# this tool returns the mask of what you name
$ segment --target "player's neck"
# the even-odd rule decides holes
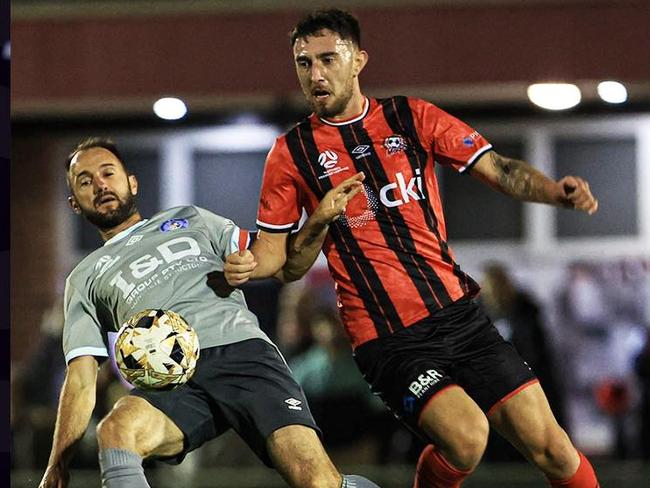
[[[332,122],[342,122],[353,119],[361,115],[364,111],[366,107],[366,103],[369,103],[366,97],[359,91],[354,94],[350,99],[344,111],[331,118],[325,119]]]
[[[105,242],[121,232],[127,229],[142,220],[142,218],[138,210],[134,213],[121,223],[114,227],[109,229],[98,229],[102,239]]]

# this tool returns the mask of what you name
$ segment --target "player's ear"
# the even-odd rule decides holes
[[[130,175],[128,176],[129,184],[130,188],[133,195],[137,195],[138,191],[138,183],[137,179],[135,175]]]
[[[368,53],[364,50],[358,50],[355,57],[355,65],[354,76],[358,76],[360,72],[364,69],[368,61]]]
[[[76,199],[73,195],[69,195],[68,200],[69,205],[73,211],[73,212],[77,214],[81,214],[81,209]]]

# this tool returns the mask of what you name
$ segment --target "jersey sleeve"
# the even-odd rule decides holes
[[[247,249],[250,245],[251,238],[248,230],[240,228],[232,221],[199,207],[195,207],[197,210],[207,229],[210,240],[213,244],[216,253],[223,259],[228,255],[241,250]]]
[[[434,105],[423,100],[412,99],[411,103],[414,111],[418,118],[418,125],[421,136],[432,150],[436,161],[440,164],[450,166],[461,173],[466,171],[485,153],[492,149],[492,145],[473,128]]]
[[[291,170],[295,168],[292,162],[292,158],[287,147],[284,137],[277,140],[267,156],[260,195],[257,219],[257,225],[259,229],[268,232],[289,232],[300,220],[302,209],[299,199],[300,194],[296,172]]]
[[[66,363],[77,357],[91,355],[105,360],[109,355],[107,346],[97,314],[96,308],[89,298],[79,291],[69,279],[66,283],[64,307],[63,350],[65,357]]]

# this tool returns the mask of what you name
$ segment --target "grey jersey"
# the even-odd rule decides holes
[[[91,253],[74,269],[66,281],[63,347],[67,363],[75,357],[86,355],[108,357],[108,332],[114,332],[135,313],[150,308],[169,309],[179,313],[197,332],[202,349],[258,337],[271,342],[259,327],[256,317],[248,309],[242,292],[236,289],[224,297],[219,296],[208,283],[211,273],[223,271],[225,256],[245,247],[248,233],[239,229],[233,222],[203,209],[192,206],[182,206],[160,212],[150,219],[141,221],[105,242],[104,246]]]

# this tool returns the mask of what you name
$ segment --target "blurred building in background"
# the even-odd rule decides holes
[[[578,174],[588,179],[601,207],[593,217],[539,205],[520,204],[496,193],[472,179],[444,170],[439,175],[450,241],[461,265],[481,282],[487,262],[501,262],[511,285],[535,303],[536,338],[544,336],[552,386],[561,400],[564,424],[581,449],[600,460],[650,458],[650,351],[650,44],[647,37],[650,13],[645,0],[527,0],[349,0],[338,4],[358,15],[362,25],[362,44],[371,58],[362,76],[367,96],[402,94],[423,97],[473,125],[503,154],[528,160],[551,175]],[[67,209],[63,163],[68,152],[81,139],[94,134],[112,136],[146,190],[138,203],[144,216],[173,205],[196,204],[235,220],[241,226],[253,229],[265,156],[277,136],[308,113],[296,80],[287,33],[299,17],[321,3],[287,0],[208,1],[132,0],[13,0],[12,5],[11,331],[12,335],[12,460],[17,486],[29,486],[30,475],[39,478],[49,452],[58,391],[64,366],[58,335],[62,320],[58,312],[65,276],[81,258],[101,243],[94,230]],[[264,328],[282,349],[305,388],[335,461],[382,471],[387,486],[406,486],[419,443],[384,412],[354,369],[335,314],[336,306],[323,260],[302,282],[284,287],[272,281],[246,285],[247,298]],[[162,473],[160,480],[181,479],[179,486],[200,486],[212,467],[235,477],[238,466],[262,467],[233,434],[206,445],[178,469],[169,471],[153,462],[148,468]],[[580,92],[578,104],[565,110],[546,110],[530,102],[528,86],[544,82],[572,83]],[[97,419],[125,391],[108,369],[103,373]],[[90,429],[76,466],[93,470],[97,451]],[[283,486],[251,470],[247,486]],[[495,309],[494,318],[513,334],[515,318]],[[479,471],[476,486],[506,486]],[[351,408],[358,415],[347,424],[340,421]],[[531,482],[519,486],[542,486],[530,467]],[[620,470],[612,467],[608,481],[617,482]]]

